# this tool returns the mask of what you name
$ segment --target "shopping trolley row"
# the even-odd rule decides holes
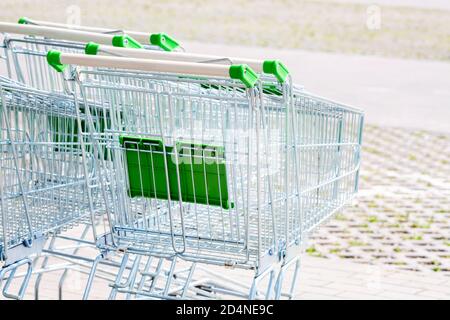
[[[0,31],[6,33],[4,47],[9,79],[2,82],[2,172],[2,213],[3,251],[6,258],[14,240],[24,254],[13,262],[28,261],[33,239],[44,238],[55,230],[89,218],[96,247],[101,251],[90,267],[84,298],[88,297],[102,264],[113,254],[123,253],[113,284],[112,298],[120,292],[138,298],[186,298],[192,296],[207,297],[212,292],[250,298],[281,298],[285,271],[293,265],[294,275],[286,296],[292,297],[299,266],[300,254],[309,233],[349,201],[357,191],[364,115],[360,110],[316,96],[293,84],[288,70],[279,60],[259,60],[165,51],[143,46],[128,35],[121,34],[122,43],[106,29],[81,28],[69,30],[60,25],[23,19],[20,24],[0,23]],[[196,265],[212,265],[253,270],[254,276],[248,289],[231,289],[217,275],[207,282],[195,278]],[[182,268],[184,283],[170,290],[178,261],[190,267]],[[97,232],[96,219],[99,215],[107,220],[102,232]],[[155,274],[165,274],[165,285],[158,289]],[[169,272],[161,272],[163,261],[170,261]],[[153,275],[150,261],[157,261]],[[14,39],[8,33],[26,35]]]

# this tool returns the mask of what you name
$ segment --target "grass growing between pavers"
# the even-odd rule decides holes
[[[429,271],[450,276],[450,231],[450,165],[438,160],[444,157],[450,157],[450,148],[448,136],[421,130],[418,132],[405,129],[385,128],[368,125],[364,133],[363,160],[361,174],[360,194],[356,203],[341,211],[336,217],[313,234],[310,249],[306,252],[312,256],[328,258],[337,257],[353,261],[388,265],[392,268],[419,271]],[[409,161],[412,154],[417,161]],[[352,230],[350,235],[343,230]],[[390,140],[389,144],[382,143]]]

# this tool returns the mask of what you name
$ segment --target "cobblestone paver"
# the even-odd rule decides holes
[[[430,270],[450,276],[450,136],[431,132],[379,127],[367,125],[364,132],[363,161],[361,173],[360,193],[354,204],[349,206],[328,223],[324,225],[313,235],[308,254],[321,257],[337,257],[358,262],[381,264],[397,269],[420,271]]]
[[[360,264],[340,259],[324,259],[309,257],[304,259],[302,278],[296,298],[301,299],[450,299],[450,278],[431,271],[425,271],[420,273],[412,271],[389,269],[381,265]]]
[[[371,300],[388,299],[450,299],[450,279],[442,274],[429,271],[419,273],[412,271],[388,269],[381,265],[375,265],[361,264],[336,258],[324,259],[304,255],[299,279],[295,292],[294,299],[338,299],[342,300],[349,299],[367,299]],[[78,272],[70,272],[64,284],[63,299],[81,299],[86,281],[86,275]],[[39,299],[58,299],[58,285],[62,271],[45,274],[40,286]],[[236,269],[225,269],[214,266],[208,266],[209,270],[221,273],[231,280],[247,285],[251,284],[252,272]],[[89,297],[91,299],[107,299],[111,288],[108,282],[98,277],[94,283],[93,289]],[[34,287],[36,276],[32,277],[25,299],[34,299]],[[292,270],[285,276],[288,281],[292,275]],[[123,299],[125,295],[119,294],[116,299]],[[200,273],[196,273],[196,278],[205,276]],[[18,287],[14,283],[12,287]],[[4,299],[1,295],[0,300]]]

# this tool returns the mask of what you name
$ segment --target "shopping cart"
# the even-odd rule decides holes
[[[65,52],[83,52],[87,42],[93,40],[118,46],[132,48],[141,48],[140,44],[132,38],[122,32],[111,32],[90,28],[86,31],[75,31],[72,25],[68,31],[68,26],[60,24],[56,27],[51,25],[42,27],[42,23],[36,27],[37,23],[20,19],[19,24],[0,23],[0,32],[7,33],[4,38],[3,45],[5,52],[5,58],[9,77],[37,89],[60,93],[67,93],[62,76],[55,77],[53,72],[51,73],[45,58],[47,50],[54,49],[61,50]],[[164,34],[153,34],[149,36],[152,40],[153,45],[142,46],[143,49],[154,50],[170,50],[180,46],[176,41]],[[62,255],[66,258],[71,257],[77,259],[78,248],[73,249],[72,255],[66,251],[62,253],[56,250],[52,238],[42,265],[48,268],[47,264],[49,255]],[[87,242],[85,238],[88,234],[87,229],[92,228],[94,232],[94,244],[96,236],[94,228],[90,222],[86,220],[86,228],[80,235],[81,239],[74,237],[70,238],[81,246],[86,246]],[[70,125],[58,126],[57,129],[66,130],[77,127],[73,119],[66,119]],[[95,202],[95,214],[103,213],[101,202]],[[42,272],[37,278],[35,291],[38,296],[38,288]],[[8,34],[19,34],[26,37],[12,37]],[[67,275],[63,273],[62,280]],[[27,23],[31,25],[20,25]],[[60,133],[64,135],[65,131]]]
[[[141,44],[129,36],[124,34],[118,35],[83,31],[71,30],[63,28],[47,27],[30,25],[7,23],[0,22],[0,33],[4,33],[3,46],[6,59],[6,64],[9,77],[35,88],[55,92],[63,92],[65,89],[61,77],[55,77],[48,67],[45,57],[48,50],[60,50],[66,52],[80,53],[84,51],[85,44],[91,41],[99,41],[104,44],[108,44],[112,46],[125,47],[139,49],[143,48]],[[20,34],[22,37],[15,36]]]
[[[0,283],[7,275],[8,279],[3,289],[4,296],[11,298],[22,298],[32,271],[30,256],[42,251],[46,236],[76,226],[85,219],[91,221],[93,209],[97,202],[88,190],[91,186],[86,185],[86,175],[95,176],[94,162],[89,153],[83,154],[78,129],[74,125],[78,120],[73,98],[53,93],[47,93],[4,78],[0,78],[0,121],[1,125],[0,142],[0,210],[0,263],[4,266],[0,271]],[[10,294],[8,290],[17,269],[25,263],[28,267],[18,294]],[[89,141],[82,145],[89,149]]]
[[[84,50],[86,54],[95,54],[152,59],[206,63],[229,64],[247,64],[257,72],[274,75],[279,81],[283,82],[288,74],[286,67],[278,61],[273,60],[265,61],[252,59],[232,58],[218,56],[173,52],[169,53],[153,50],[132,50],[140,47],[141,45],[127,35],[113,35],[106,29],[68,25],[20,18],[19,24],[5,23],[0,23],[0,32],[26,35],[26,38],[12,38],[8,36],[3,40],[9,73],[9,77],[28,84],[33,87],[53,91],[62,91],[61,77],[55,77],[48,72],[48,66],[44,59],[47,51],[52,50],[74,53],[80,53]],[[143,40],[156,37],[157,34],[148,35],[147,33],[132,32],[133,36]],[[172,40],[164,40],[169,43]]]
[[[66,52],[83,52],[85,43],[94,39],[117,46],[141,48],[140,44],[129,36],[123,34],[117,35],[101,34],[94,32],[83,32],[71,30],[54,28],[45,28],[7,23],[0,23],[0,32],[5,34],[3,44],[8,77],[35,89],[47,91],[47,95],[54,93],[58,95],[67,92],[62,77],[55,77],[48,67],[45,57],[48,50],[55,49],[62,50]],[[78,262],[89,263],[87,258],[77,253],[81,248],[86,246],[90,243],[95,246],[96,233],[94,223],[89,219],[80,219],[79,223],[84,225],[84,229],[79,235],[71,236],[64,236],[65,241],[71,240],[75,245],[59,247],[55,246],[55,239],[64,237],[57,232],[51,234],[51,238],[42,249],[36,251],[45,253],[33,256],[35,266],[41,256],[43,260],[35,284],[35,294],[38,299],[41,280],[45,270],[51,272],[66,267],[66,271],[61,275],[59,295],[62,295],[62,288],[67,274],[67,270],[82,267],[81,263],[77,266],[73,266]],[[52,120],[51,124],[54,134],[48,143],[59,143],[58,139],[64,138],[68,143],[71,138],[77,145],[77,137],[71,133],[77,133],[77,125],[76,118],[69,114],[68,118],[63,120],[61,116]],[[91,196],[78,200],[85,201],[84,205],[90,208],[98,223],[103,212],[103,202],[91,199],[97,190],[93,187],[89,189]],[[58,268],[49,264],[49,256],[67,259],[65,264],[60,264]],[[92,240],[87,240],[90,234],[94,235]],[[89,153],[89,148],[84,151]],[[61,148],[60,153],[65,152]],[[21,35],[21,38],[14,35]]]
[[[108,45],[101,44],[93,42],[89,42],[85,47],[85,53],[91,55],[98,55],[144,59],[174,61],[197,63],[203,63],[229,65],[238,64],[247,64],[252,70],[261,75],[270,75],[276,78],[278,82],[283,83],[287,79],[289,72],[286,66],[278,60],[266,60],[224,56],[182,52],[166,52],[146,50],[131,50],[130,48],[120,47],[115,47]],[[272,81],[266,79],[268,83]]]
[[[284,99],[293,99],[293,108],[309,108],[311,116],[308,121],[325,121],[326,111],[321,110],[328,108],[329,104],[337,106],[337,104],[314,95],[308,94],[301,86],[292,85],[288,70],[279,60],[265,60],[251,59],[187,53],[168,53],[153,51],[132,50],[128,48],[120,48],[92,43],[87,44],[85,50],[86,54],[114,56],[133,58],[202,63],[210,63],[227,65],[236,64],[247,64],[260,75],[264,93],[268,94],[284,96]],[[348,115],[347,119],[338,119],[334,118],[332,122],[327,119],[323,124],[324,128],[322,131],[323,139],[331,139],[331,144],[337,139],[341,139],[343,134],[349,134],[356,138],[355,133],[346,133],[349,127],[362,133],[362,119],[358,118],[359,110],[355,110]],[[348,149],[352,145],[344,145],[340,150],[347,156]],[[347,127],[343,127],[344,120],[349,123]],[[352,107],[342,106],[346,109],[352,111]],[[307,126],[299,127],[302,130],[307,130]],[[332,131],[330,134],[326,126],[331,127]],[[317,222],[311,222],[313,228]],[[358,127],[361,119],[361,128]]]
[[[49,52],[49,63],[59,71],[66,63],[98,68],[77,70],[73,75],[74,91],[80,92],[88,121],[87,130],[82,134],[90,137],[99,163],[100,184],[105,192],[110,230],[97,244],[103,252],[120,250],[132,254],[182,259],[188,261],[256,270],[248,297],[259,297],[257,286],[261,279],[269,275],[267,298],[274,282],[274,268],[282,265],[275,286],[275,297],[279,298],[285,269],[295,263],[294,284],[298,268],[298,257],[308,233],[344,205],[357,190],[363,115],[361,111],[296,90],[286,81],[276,90],[258,79],[258,75],[245,65],[221,65],[154,60],[105,57]],[[139,290],[138,296],[155,296]],[[94,111],[88,105],[102,106]]]
[[[85,47],[78,42],[62,40],[53,40],[54,37],[64,39],[87,40],[89,35],[81,33],[66,32],[59,30],[36,28],[31,28],[2,23],[0,31],[7,31],[26,35],[30,34],[34,37],[18,38],[6,37],[5,42],[6,55],[10,73],[10,77],[14,78],[35,88],[57,92],[66,91],[60,77],[56,77],[48,73],[48,66],[43,58],[47,49],[58,49],[67,52],[79,52]],[[56,124],[53,129],[62,130],[61,135],[66,135],[66,130],[71,130],[77,127],[73,119],[68,118],[63,126]],[[50,246],[46,251],[46,257],[50,254],[64,255],[62,256],[76,258],[74,254],[56,252],[52,246],[55,241],[50,241]],[[37,296],[38,288],[42,274],[42,271],[38,276],[35,290]],[[42,267],[47,267],[48,258],[45,258]],[[94,208],[95,212],[101,212],[102,206]],[[86,245],[86,241],[82,241],[82,245]],[[62,278],[66,277],[64,272]],[[86,224],[90,225],[89,220]],[[45,33],[46,37],[42,37]],[[74,238],[72,240],[80,240]]]
[[[76,25],[70,25],[59,23],[30,19],[26,17],[21,17],[18,21],[19,24],[24,24],[48,27],[52,27],[98,33],[105,34],[114,34],[119,35],[124,34],[129,36],[136,40],[144,46],[153,49],[159,48],[158,49],[166,51],[184,51],[177,40],[165,33],[151,33],[131,31],[127,30],[111,29],[95,27],[91,27]],[[96,41],[92,39],[89,41]]]

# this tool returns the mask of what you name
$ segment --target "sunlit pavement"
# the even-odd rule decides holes
[[[307,90],[325,97],[362,108],[366,113],[366,122],[383,126],[419,129],[441,132],[450,132],[449,120],[450,116],[450,63],[444,62],[411,60],[314,52],[224,45],[213,45],[189,42],[183,44],[187,51],[227,56],[258,57],[268,59],[278,59],[285,63],[292,75],[294,82],[303,85]]]

